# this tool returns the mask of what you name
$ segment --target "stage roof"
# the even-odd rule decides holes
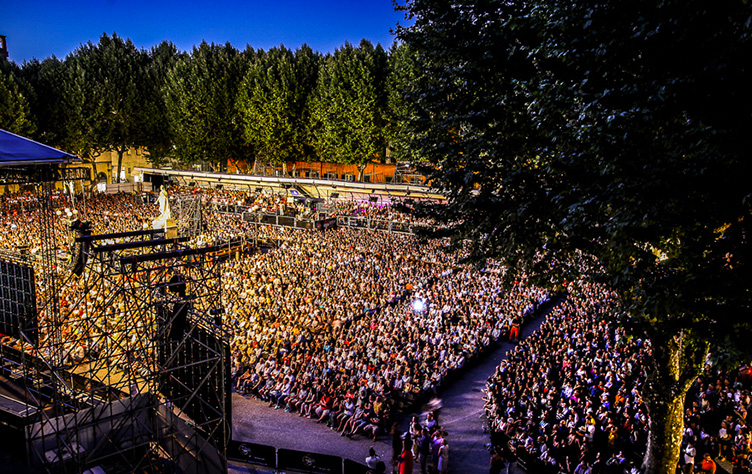
[[[80,162],[81,159],[73,155],[51,147],[20,136],[4,130],[0,129],[0,166],[36,165],[53,164],[59,164]]]

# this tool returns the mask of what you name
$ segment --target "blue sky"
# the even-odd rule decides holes
[[[53,55],[62,59],[81,44],[90,41],[96,43],[102,34],[116,32],[119,36],[131,39],[137,47],[148,48],[164,40],[172,41],[179,49],[188,51],[203,40],[216,43],[230,42],[240,50],[248,44],[257,49],[266,49],[283,44],[292,50],[305,43],[321,53],[331,52],[346,41],[356,44],[363,38],[388,48],[394,40],[389,31],[399,22],[404,22],[403,13],[394,11],[391,0],[304,0],[194,1],[94,0],[90,1],[4,0],[0,4],[0,34],[7,36],[9,59],[19,64],[34,57],[40,60]]]

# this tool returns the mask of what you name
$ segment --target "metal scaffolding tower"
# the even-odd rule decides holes
[[[48,473],[82,473],[98,466],[109,474],[122,472],[207,473],[226,472],[226,451],[230,435],[230,363],[227,336],[222,325],[220,247],[188,248],[186,236],[166,240],[158,229],[89,236],[85,226],[75,235],[70,263],[60,258],[67,234],[75,226],[61,219],[59,210],[72,204],[54,185],[66,173],[53,167],[19,178],[21,183],[34,185],[41,251],[31,257],[5,258],[4,272],[19,275],[13,285],[27,285],[36,296],[33,315],[17,311],[16,343],[0,347],[5,369],[24,396],[30,421],[25,427],[28,463]]]
[[[181,194],[170,198],[173,202],[172,209],[176,211],[175,218],[174,218],[177,223],[178,230],[178,235],[191,238],[200,235],[203,230],[203,226],[202,203],[201,196],[190,194]]]

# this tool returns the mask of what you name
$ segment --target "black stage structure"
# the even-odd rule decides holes
[[[63,208],[74,208],[73,198],[58,190],[60,182],[87,181],[89,169],[67,167],[76,158],[66,154],[59,159],[30,164],[0,165],[0,184],[26,190],[32,202],[29,207],[38,221],[39,234],[31,252],[24,249],[0,253],[0,330],[4,335],[0,349],[2,355],[0,413],[9,434],[24,434],[25,461],[42,472],[57,473],[105,472],[210,473],[227,472],[226,454],[230,436],[230,360],[228,340],[222,321],[220,262],[226,255],[221,247],[189,248],[187,236],[166,238],[163,231],[150,229],[131,232],[92,235],[85,216],[61,217]]]

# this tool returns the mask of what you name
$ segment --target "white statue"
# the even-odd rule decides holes
[[[170,209],[169,198],[166,188],[162,185],[160,192],[157,202],[159,207],[160,215],[153,222],[153,229],[166,228],[167,226],[168,220],[171,219],[171,213]]]

